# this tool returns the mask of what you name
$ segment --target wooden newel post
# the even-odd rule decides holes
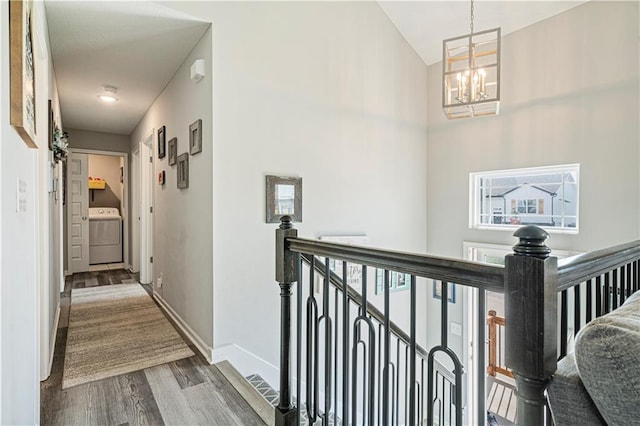
[[[513,372],[516,382],[517,409],[518,425],[545,425],[545,389],[557,366],[557,259],[549,256],[551,251],[544,242],[549,236],[547,232],[538,227],[529,225],[520,228],[513,234],[520,240],[513,248],[515,253],[506,256],[505,304],[506,312],[506,364]]]
[[[296,411],[291,402],[291,363],[291,290],[292,284],[298,280],[298,263],[299,254],[289,251],[286,238],[297,237],[297,230],[292,228],[291,216],[283,216],[279,227],[276,231],[276,280],[279,284],[281,290],[280,295],[281,299],[280,358],[280,399],[275,411],[275,426],[287,426],[297,424]]]

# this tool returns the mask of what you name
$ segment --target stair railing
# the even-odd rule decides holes
[[[478,289],[478,325],[474,341],[485,342],[485,291],[505,293],[505,325],[506,365],[513,373],[516,383],[518,425],[552,424],[546,408],[545,388],[556,369],[558,358],[566,355],[570,318],[574,334],[591,319],[616,308],[639,287],[640,241],[557,261],[545,243],[548,233],[535,226],[522,226],[513,235],[519,238],[512,254],[505,256],[505,267],[453,259],[346,245],[298,237],[289,217],[284,215],[276,232],[276,279],[281,289],[280,402],[276,410],[276,425],[300,425],[304,416],[311,425],[319,419],[323,425],[335,424],[394,425],[440,424],[485,423],[484,392],[479,391],[475,413],[464,413],[463,366],[448,342],[449,283]],[[440,316],[440,342],[426,352],[418,342],[417,295],[431,280],[441,285]],[[389,285],[393,274],[407,274],[410,293],[409,324],[399,328],[392,320]],[[383,269],[382,301],[375,301],[367,293],[368,268]],[[359,293],[347,285],[347,262],[362,268],[362,289]],[[485,371],[484,351],[479,349],[475,367],[480,390],[484,388]],[[331,260],[342,266],[341,277],[330,269]],[[295,323],[291,318],[294,283],[296,295]],[[382,309],[375,308],[374,303],[382,303]],[[426,327],[438,326],[427,321]]]
[[[495,310],[490,310],[486,321],[488,329],[488,353],[489,357],[488,361],[487,374],[494,377],[497,374],[501,374],[507,377],[513,378],[513,374],[511,372],[505,365],[505,338],[505,318],[501,316],[498,316]]]

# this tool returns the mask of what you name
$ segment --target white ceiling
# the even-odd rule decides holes
[[[470,33],[470,0],[450,0],[448,1],[378,1],[379,4],[404,37],[428,66],[442,59],[442,40]],[[511,0],[496,1],[482,0],[474,0],[474,30],[478,31],[501,27],[503,36],[582,4],[585,0],[555,1],[547,1],[535,0],[531,1]]]
[[[54,1],[45,1],[53,62],[60,99],[63,124],[65,128],[73,128],[128,135],[132,132],[150,106],[174,74],[206,30],[209,24],[180,16],[162,6],[150,2],[72,1]],[[109,105],[96,98],[103,90],[104,84],[118,87],[118,101]]]
[[[206,30],[209,24],[168,9],[151,1],[83,1],[45,0],[52,54],[60,100],[64,127],[129,135]],[[469,33],[469,1],[379,1],[380,6],[427,65],[440,61],[443,39]],[[475,30],[502,27],[502,36],[581,4],[585,1],[495,1],[475,0]],[[119,102],[106,104],[96,98],[105,84],[117,87]]]

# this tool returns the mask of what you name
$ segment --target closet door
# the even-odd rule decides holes
[[[68,250],[68,263],[69,273],[85,272],[89,270],[89,231],[88,208],[88,158],[87,154],[71,153],[68,159],[68,170],[67,177],[68,181],[67,193],[69,198],[67,214],[68,218],[67,244]]]

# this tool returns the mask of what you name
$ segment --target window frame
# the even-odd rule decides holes
[[[575,186],[575,226],[551,226],[543,224],[538,225],[550,233],[569,234],[579,234],[579,219],[580,213],[579,204],[580,182],[580,163],[570,164],[513,169],[469,173],[469,228],[484,230],[497,230],[512,231],[522,226],[519,220],[502,223],[483,223],[483,217],[488,217],[491,222],[495,221],[496,211],[490,204],[486,213],[481,213],[481,206],[483,202],[481,198],[482,190],[480,185],[483,179],[545,175],[571,173],[575,178],[575,182],[568,183]],[[521,198],[517,199],[515,216],[520,215],[524,217],[535,215],[550,217],[552,222],[558,216],[562,224],[569,218],[573,224],[574,215],[565,213],[557,214],[548,214],[538,213],[540,209],[539,201],[546,198],[536,198],[526,195]],[[517,213],[520,209],[519,202],[524,202],[524,208],[528,211],[530,207],[535,208],[536,213]],[[505,208],[502,213],[503,217],[511,216],[513,212],[509,213],[510,208]],[[547,213],[547,208],[543,204],[543,211]],[[529,200],[534,204],[528,205]],[[563,180],[563,184],[568,185]]]

